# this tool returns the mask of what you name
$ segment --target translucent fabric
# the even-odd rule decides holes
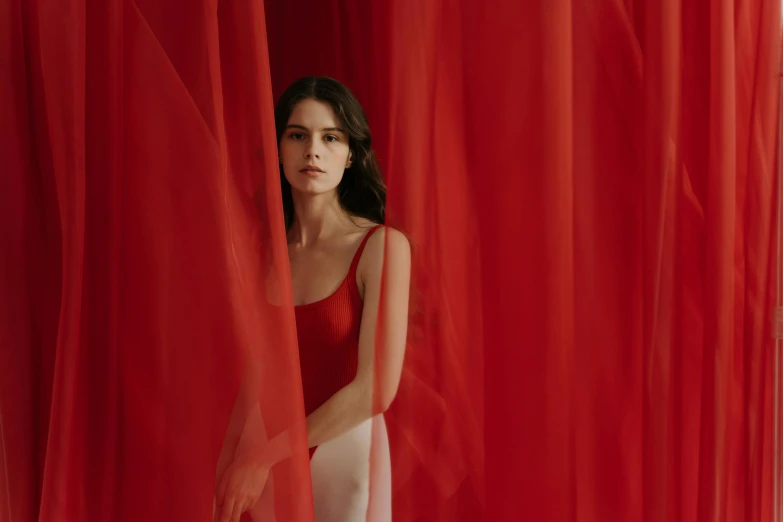
[[[273,477],[279,517],[284,520],[308,520],[309,481],[294,326],[279,191],[276,148],[262,5],[234,3],[65,1],[2,3],[6,39],[3,91],[4,175],[2,396],[3,460],[3,520],[21,521],[210,520],[216,480],[230,461],[251,411],[261,411],[266,435],[290,430],[295,456],[280,464]]]
[[[274,101],[291,81],[303,75],[331,75],[353,89],[368,115],[388,186],[387,224],[408,235],[413,266],[406,358],[397,398],[385,414],[391,446],[393,509],[395,521],[769,521],[772,507],[772,312],[776,248],[776,158],[780,8],[778,0],[645,1],[625,0],[443,0],[252,2],[232,0],[5,0],[0,9],[0,294],[0,521],[211,520],[215,487],[238,450],[283,438],[291,456],[275,466],[259,506],[246,520],[313,521],[312,496],[272,112]]]

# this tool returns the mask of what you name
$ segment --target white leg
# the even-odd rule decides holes
[[[311,468],[316,522],[391,522],[391,491],[390,462],[387,432],[383,417],[379,415],[338,437],[319,446],[311,462]]]
[[[387,429],[383,415],[378,415],[373,420],[370,487],[370,499],[367,520],[369,522],[391,522],[392,518],[391,492],[392,490],[390,453]]]

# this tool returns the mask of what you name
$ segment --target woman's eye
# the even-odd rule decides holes
[[[324,139],[328,142],[334,142],[339,141],[339,138],[337,136],[331,135],[326,135]]]
[[[295,140],[301,140],[305,138],[304,134],[300,133],[291,133],[289,137]]]

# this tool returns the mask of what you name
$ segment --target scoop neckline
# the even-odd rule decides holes
[[[371,234],[377,229],[383,226],[382,224],[376,224],[368,230],[352,258],[351,264],[349,265],[348,272],[339,285],[333,292],[325,297],[312,302],[293,306],[295,310],[315,307],[324,303],[329,300],[340,292],[346,284],[350,284],[349,279],[353,279],[353,283],[358,293],[358,284],[356,281],[356,274],[358,270],[358,265],[365,246]],[[359,259],[355,259],[357,255],[359,255]],[[356,269],[354,269],[354,262],[356,265]],[[352,272],[353,274],[353,278],[351,278]]]
[[[351,271],[349,267],[349,272],[343,279],[340,284],[332,293],[325,297],[312,302],[300,304],[301,305],[293,305],[296,310],[300,309],[304,309],[308,308],[315,307],[324,303],[332,298],[338,294],[343,288],[347,284],[349,284],[349,279],[351,275]]]

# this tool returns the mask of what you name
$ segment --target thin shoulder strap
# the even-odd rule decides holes
[[[358,267],[359,261],[368,240],[372,235],[376,231],[384,225],[376,225],[371,229],[367,232],[361,243],[354,256],[350,267],[349,274],[355,274]]]

